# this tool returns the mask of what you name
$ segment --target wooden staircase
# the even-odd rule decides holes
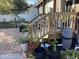
[[[47,14],[43,14],[38,16],[39,16],[33,19],[33,20],[30,22],[29,27],[30,27],[30,31],[29,31],[30,33],[39,37],[39,39],[47,38],[46,39],[57,39],[58,38],[61,37],[61,33],[63,29],[66,28],[66,26],[68,26],[68,24],[66,26],[65,25],[62,26],[63,23],[68,22],[67,18],[64,18],[65,16],[68,17],[68,16],[73,16],[72,18],[73,18],[73,20],[70,18],[70,20],[72,20],[73,21],[75,18],[73,18],[75,14],[71,13],[68,12],[68,14],[67,13],[53,13],[53,12],[51,12]],[[63,17],[64,20],[61,19],[61,15]],[[73,27],[72,28],[75,26],[72,25]],[[73,24],[74,24],[75,22]],[[65,15],[66,14],[66,15]],[[68,16],[67,16],[68,15]],[[62,24],[61,23],[62,23]]]
[[[47,35],[49,34],[49,19],[48,14],[42,14],[44,15],[40,15],[32,20],[29,25],[31,28],[30,32],[33,34],[37,35],[39,38],[40,39],[41,39]],[[48,37],[47,36],[47,38],[48,38]]]

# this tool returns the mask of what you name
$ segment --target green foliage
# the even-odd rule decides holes
[[[74,50],[69,50],[67,49],[63,55],[62,53],[62,59],[64,58],[68,59],[66,58],[72,59],[76,59],[79,55],[79,53]]]
[[[25,28],[21,31],[25,32],[28,32],[28,29]]]
[[[57,43],[56,39],[54,39],[51,44],[53,51],[56,51],[56,43]]]
[[[29,41],[24,37],[20,37],[22,38],[18,39],[18,42],[22,44],[23,43],[27,43]]]
[[[36,34],[30,34],[29,36],[29,40],[32,42],[34,42],[38,44],[40,43],[39,38]]]
[[[27,58],[30,59],[35,59],[35,56],[30,52],[28,53],[27,54]]]
[[[15,14],[19,13],[23,11],[26,11],[28,7],[27,1],[26,3],[25,0],[0,0],[0,11],[2,14],[7,13],[5,14],[11,13],[15,13]]]
[[[76,51],[76,57],[79,59],[79,51]]]
[[[24,32],[28,32],[28,23],[24,23],[22,24],[23,28],[22,31]]]

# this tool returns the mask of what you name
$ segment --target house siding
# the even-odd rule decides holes
[[[50,12],[52,8],[53,11],[53,2],[54,4],[53,0],[51,1],[46,3],[45,6],[45,10],[44,11],[46,14]]]
[[[14,21],[16,17],[10,14],[6,15],[8,14],[3,14],[5,15],[0,15],[0,22],[7,21],[5,22]]]
[[[29,8],[28,11],[27,10],[25,14],[19,14],[19,17],[23,18],[27,21],[31,21],[32,20],[36,17],[38,16],[38,9],[33,6]]]

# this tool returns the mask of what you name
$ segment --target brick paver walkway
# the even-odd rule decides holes
[[[0,59],[27,59],[23,53],[8,53],[6,54],[0,54]]]
[[[23,34],[18,31],[18,29],[0,29],[0,59],[12,59],[13,58],[13,59],[24,59],[22,58],[22,51],[21,50],[20,44],[16,40],[19,39]],[[10,57],[12,57],[10,58]],[[15,55],[16,55],[16,56]],[[3,57],[2,56],[3,56]],[[5,57],[4,57],[5,56]],[[15,57],[14,56],[15,56]]]

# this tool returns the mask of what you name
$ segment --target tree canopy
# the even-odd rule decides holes
[[[26,11],[29,6],[28,5],[26,1],[27,0],[0,0],[0,13],[4,14],[13,13],[19,13],[23,11]]]

